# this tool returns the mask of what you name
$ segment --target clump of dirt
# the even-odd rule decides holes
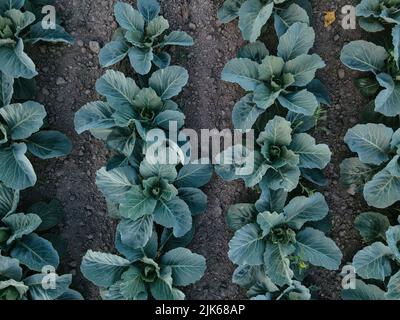
[[[71,47],[42,45],[31,51],[40,73],[38,80],[40,89],[37,100],[47,106],[50,127],[65,132],[71,139],[74,146],[73,153],[64,159],[36,163],[39,179],[38,187],[24,194],[29,201],[55,197],[61,200],[66,210],[66,218],[60,230],[68,242],[68,253],[63,262],[63,271],[75,273],[74,286],[89,299],[99,298],[97,289],[82,277],[79,268],[82,257],[88,249],[112,252],[115,222],[108,218],[103,198],[95,185],[95,172],[105,164],[108,154],[102,143],[87,134],[77,136],[73,124],[74,113],[85,103],[98,99],[94,89],[96,80],[104,73],[98,63],[98,47],[107,43],[117,26],[113,17],[113,6],[116,0],[57,0],[58,15],[65,21],[66,28],[77,40]],[[190,81],[182,96],[180,103],[187,117],[187,127],[198,130],[232,128],[231,113],[233,106],[243,94],[240,88],[220,80],[221,71],[226,62],[235,56],[243,41],[236,22],[222,26],[217,20],[216,13],[223,0],[162,0],[163,13],[170,21],[172,28],[188,31],[195,40],[195,46],[183,51],[175,51],[175,63],[186,67],[190,74]],[[350,261],[355,251],[359,248],[360,240],[353,227],[354,217],[367,208],[360,196],[352,197],[339,185],[339,163],[350,154],[342,141],[347,129],[359,122],[358,115],[365,104],[353,83],[355,73],[345,68],[339,61],[340,50],[346,42],[360,38],[360,30],[345,30],[337,23],[328,28],[323,27],[323,12],[356,2],[347,0],[332,1],[320,1],[314,4],[315,27],[317,38],[315,50],[327,62],[327,68],[318,74],[332,94],[333,104],[327,111],[328,118],[324,125],[328,131],[318,133],[316,139],[329,145],[334,153],[332,162],[327,171],[329,185],[324,192],[330,206],[333,223],[332,236],[344,252],[344,261]],[[247,201],[252,197],[240,182],[227,183],[216,177],[205,190],[209,199],[208,211],[196,221],[196,236],[190,248],[206,257],[208,268],[203,279],[185,291],[188,299],[245,299],[245,291],[230,282],[234,267],[227,257],[228,243],[232,236],[228,229],[225,218],[229,206],[235,203]],[[311,278],[320,287],[322,297],[328,299],[339,298],[340,280],[337,272],[314,271]]]

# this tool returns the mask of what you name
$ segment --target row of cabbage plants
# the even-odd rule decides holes
[[[330,104],[329,94],[321,81],[315,78],[317,70],[324,68],[325,64],[319,55],[309,53],[314,45],[315,31],[310,25],[312,8],[307,0],[291,1],[227,0],[219,11],[219,19],[225,23],[238,19],[243,38],[250,42],[238,51],[237,57],[227,63],[222,73],[222,80],[240,85],[247,94],[233,107],[232,117],[235,129],[246,131],[253,129],[256,137],[256,145],[254,151],[243,145],[237,145],[224,151],[220,156],[221,164],[216,166],[216,173],[227,181],[242,179],[248,187],[254,188],[259,194],[259,199],[254,203],[233,204],[228,213],[228,224],[235,234],[229,244],[229,257],[237,267],[233,275],[233,282],[245,288],[249,298],[261,300],[307,300],[315,297],[314,292],[303,283],[311,266],[321,267],[330,270],[337,270],[341,264],[342,253],[333,240],[327,236],[330,230],[329,208],[323,195],[310,189],[309,185],[326,186],[326,180],[323,171],[331,160],[331,151],[326,144],[317,144],[312,134],[324,112],[324,107]],[[268,48],[261,39],[269,31],[271,19],[278,39],[277,48]],[[241,174],[240,167],[253,160],[254,170],[252,174]]]
[[[343,290],[343,299],[372,300],[400,300],[400,227],[394,216],[398,215],[397,203],[400,199],[400,131],[399,127],[400,103],[400,21],[398,17],[400,6],[399,1],[383,0],[362,0],[356,9],[361,28],[368,32],[369,41],[361,40],[351,42],[344,47],[341,54],[341,60],[349,68],[366,74],[355,81],[362,95],[371,100],[364,112],[363,122],[350,129],[345,136],[345,142],[357,156],[344,160],[341,166],[341,180],[351,193],[361,192],[369,206],[384,210],[391,220],[381,213],[375,212],[364,212],[356,218],[355,225],[367,246],[354,255],[352,264],[359,278],[355,290]]]
[[[35,96],[35,86],[34,77],[38,74],[34,63],[24,50],[25,46],[35,44],[41,41],[54,43],[59,42],[70,44],[74,41],[58,23],[53,29],[43,29],[41,25],[42,16],[41,7],[52,2],[40,0],[0,1],[0,80],[1,84],[0,95],[0,300],[44,300],[83,299],[79,293],[69,288],[72,280],[72,274],[57,276],[56,271],[60,261],[59,248],[51,243],[52,235],[49,231],[61,221],[64,213],[61,204],[55,199],[48,203],[40,202],[33,205],[23,214],[20,209],[20,192],[35,185],[37,178],[29,158],[48,159],[65,156],[71,151],[71,143],[65,135],[56,131],[48,130],[45,121],[47,114],[43,105],[30,100]]]
[[[75,127],[78,134],[87,131],[104,142],[113,155],[106,166],[97,171],[96,184],[106,199],[110,216],[118,220],[115,239],[115,247],[119,254],[88,251],[82,261],[81,270],[85,277],[100,288],[102,298],[108,300],[142,300],[152,298],[158,300],[182,300],[186,295],[179,289],[201,279],[206,269],[206,262],[203,256],[193,253],[185,247],[192,241],[195,230],[193,220],[205,211],[207,206],[207,196],[199,189],[207,184],[211,178],[213,171],[212,165],[193,164],[185,160],[175,161],[171,158],[164,158],[165,152],[151,152],[153,144],[146,139],[152,129],[162,134],[164,143],[173,134],[178,134],[185,124],[185,114],[174,100],[188,82],[188,72],[181,66],[171,66],[171,57],[165,49],[169,46],[193,46],[193,39],[184,31],[170,31],[168,21],[160,14],[160,4],[154,0],[137,0],[137,9],[127,3],[117,2],[114,8],[115,18],[119,25],[111,41],[102,48],[99,55],[100,65],[108,67],[128,58],[130,65],[135,72],[135,79],[125,76],[122,72],[109,70],[96,82],[96,90],[105,99],[86,104],[75,115]],[[164,145],[168,152],[179,145]],[[170,132],[174,127],[177,132]]]

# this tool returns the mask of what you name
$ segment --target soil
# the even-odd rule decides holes
[[[333,1],[318,1],[314,6],[314,26],[316,34],[315,51],[325,60],[326,68],[317,75],[327,87],[331,94],[332,104],[327,110],[327,118],[323,125],[327,130],[316,135],[317,140],[329,145],[333,153],[332,161],[326,172],[329,179],[329,183],[324,193],[329,205],[333,226],[331,236],[343,252],[343,263],[351,262],[354,255],[360,248],[361,242],[358,232],[354,228],[354,219],[360,213],[367,210],[367,206],[361,195],[350,196],[339,182],[339,165],[343,160],[351,155],[343,140],[348,129],[360,122],[359,116],[366,103],[355,86],[354,79],[359,75],[340,63],[340,53],[344,44],[362,37],[360,29],[354,30],[347,30],[343,29],[340,22],[341,18],[341,8],[346,5],[357,5],[357,1],[341,0]],[[321,298],[329,299],[340,299],[341,278],[338,272],[319,271],[314,274],[310,282],[319,286]],[[326,29],[324,25],[324,11],[336,11],[338,21]]]
[[[90,299],[99,299],[98,290],[81,276],[79,268],[82,257],[88,249],[113,252],[113,243],[115,222],[107,217],[105,203],[94,182],[96,171],[105,164],[108,154],[102,143],[87,134],[79,135],[75,133],[73,123],[74,113],[84,104],[99,98],[95,92],[95,81],[105,72],[99,66],[96,50],[92,51],[88,42],[94,41],[103,46],[110,38],[117,26],[113,18],[113,0],[57,0],[58,15],[64,22],[67,30],[77,39],[73,46],[53,45],[41,45],[31,50],[31,54],[39,70],[37,100],[45,105],[48,111],[50,128],[62,130],[71,138],[74,148],[71,154],[64,159],[36,163],[39,182],[37,187],[24,194],[27,201],[55,198],[62,200],[66,213],[65,221],[60,228],[60,233],[68,241],[68,252],[62,263],[62,271],[75,273],[74,287]],[[168,19],[173,29],[180,29],[189,32],[195,40],[195,46],[183,51],[177,51],[175,63],[186,67],[190,74],[190,81],[183,94],[180,102],[187,117],[187,127],[195,129],[231,128],[231,111],[235,102],[244,94],[239,87],[220,81],[220,74],[225,63],[236,55],[243,42],[236,22],[221,26],[215,15],[223,0],[162,0],[163,13]],[[359,30],[344,30],[338,22],[326,29],[323,24],[323,11],[338,10],[344,5],[355,4],[355,0],[336,0],[332,1],[314,1],[314,25],[317,37],[316,51],[326,62],[327,66],[319,75],[332,94],[333,105],[327,109],[327,120],[321,124],[327,130],[316,133],[318,141],[329,145],[334,152],[331,165],[327,169],[329,184],[323,192],[329,202],[333,224],[332,236],[344,253],[344,261],[349,261],[361,244],[358,235],[353,226],[354,217],[367,209],[360,196],[351,196],[339,185],[339,163],[350,154],[342,141],[347,129],[359,122],[359,114],[365,103],[352,83],[356,74],[343,66],[339,60],[340,51],[345,43],[361,37]],[[208,268],[203,279],[194,285],[184,290],[188,299],[245,299],[245,292],[230,281],[234,267],[227,258],[228,243],[232,235],[228,230],[225,220],[226,213],[231,204],[248,201],[253,195],[239,182],[227,183],[215,177],[205,189],[209,199],[208,211],[196,221],[196,236],[190,248],[206,257]],[[310,278],[310,283],[317,284],[323,299],[338,299],[340,295],[340,273],[314,270]]]

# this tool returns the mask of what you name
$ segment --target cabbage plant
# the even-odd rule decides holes
[[[109,70],[97,81],[96,86],[97,91],[106,98],[106,101],[98,101],[89,103],[82,107],[75,115],[75,129],[80,134],[88,130],[97,137],[103,139],[109,148],[118,154],[111,160],[111,167],[120,166],[140,162],[140,157],[135,156],[135,152],[141,144],[141,140],[146,140],[146,135],[149,130],[157,128],[168,131],[171,123],[175,123],[177,131],[184,126],[185,116],[172,99],[179,94],[188,81],[188,73],[183,67],[171,66],[154,72],[149,79],[149,86],[144,88],[139,87],[134,80],[117,71]]]
[[[355,273],[364,280],[357,279],[356,283],[356,289],[342,290],[342,297],[346,300],[400,300],[400,233],[400,225],[391,226],[387,217],[379,213],[373,212],[366,212],[357,217],[355,224],[363,239],[368,246],[357,252],[353,259],[352,265],[355,269]],[[400,224],[400,219],[397,220]]]
[[[395,26],[400,25],[400,2],[397,0],[363,0],[356,6],[356,13],[359,18],[359,23],[362,28],[368,32],[377,32],[384,31],[387,25]]]
[[[239,265],[239,269],[235,272],[234,281],[238,282],[238,275],[250,267],[258,267],[254,270],[262,271],[276,286],[287,286],[291,287],[299,285],[295,281],[302,280],[301,274],[311,266],[323,267],[329,270],[337,270],[341,263],[342,255],[339,249],[333,241],[325,235],[323,225],[317,223],[327,218],[329,208],[322,194],[316,193],[309,197],[295,197],[285,206],[287,195],[283,190],[273,191],[265,188],[259,201],[255,204],[237,204],[231,207],[228,213],[228,226],[236,232],[229,244],[229,258],[234,264]],[[253,272],[253,276],[257,277],[257,272]],[[270,294],[278,290],[269,290]],[[302,288],[303,294],[308,292]],[[275,289],[274,285],[269,287]]]
[[[34,63],[24,51],[24,47],[26,43],[30,44],[34,44],[40,41],[53,42],[62,42],[72,44],[73,40],[69,34],[65,32],[64,28],[57,24],[54,29],[43,29],[41,20],[33,13],[24,9],[25,1],[3,1],[0,5],[0,71],[7,76],[14,78],[20,77],[30,79],[37,75]]]
[[[252,288],[254,289],[249,291],[249,296],[251,300],[307,300],[311,300],[311,294],[310,290],[299,282],[294,280],[292,285],[286,287],[284,290],[280,291],[277,286],[272,286],[272,288],[266,288],[265,294],[258,294],[264,292],[264,289]],[[256,293],[257,295],[251,296]]]
[[[232,278],[232,282],[247,290],[246,293],[247,297],[253,300],[311,300],[311,291],[298,280],[293,280],[290,285],[278,286],[272,282],[272,281],[267,275],[264,266],[239,265],[235,270]],[[228,216],[229,222],[233,221],[232,216]],[[246,205],[241,208],[246,208]]]
[[[0,81],[1,85],[0,94],[0,107],[7,105],[13,97],[18,100],[27,100],[32,99],[36,92],[36,86],[33,79],[37,74],[36,68],[34,63],[25,51],[26,45],[32,45],[42,41],[55,43],[60,42],[72,44],[74,40],[57,22],[53,29],[44,29],[42,26],[42,14],[38,7],[48,4],[52,4],[52,0],[43,1],[41,0],[21,0],[17,1],[0,1]],[[9,100],[8,103],[3,100]]]
[[[160,9],[159,3],[155,0],[137,0],[138,11],[129,4],[121,2],[117,2],[115,6],[115,17],[120,27],[114,36],[111,42],[105,45],[100,52],[99,59],[102,67],[109,67],[119,62],[128,56],[131,65],[135,71],[141,75],[147,75],[151,70],[153,65],[161,69],[169,66],[171,59],[170,55],[163,50],[168,46],[193,46],[193,39],[186,32],[180,31],[176,31],[168,32],[169,28],[169,23],[165,18],[159,15]]]
[[[255,150],[250,150],[243,146],[237,145],[226,150],[219,155],[217,160],[216,171],[222,178],[228,181],[239,179],[243,179],[247,187],[254,187],[262,181],[264,181],[270,189],[275,190],[283,189],[288,192],[294,190],[298,186],[300,177],[302,173],[305,178],[315,182],[312,177],[326,167],[331,158],[331,152],[326,144],[316,144],[315,139],[307,133],[294,133],[290,122],[279,116],[276,116],[268,122],[264,129],[257,138],[257,145]],[[253,169],[248,172],[241,171],[245,166],[249,166]]]
[[[11,188],[21,190],[33,186],[37,180],[35,172],[26,154],[28,153],[41,159],[48,159],[65,156],[71,151],[71,143],[65,135],[56,131],[40,130],[47,113],[41,104],[31,101],[20,104],[14,104],[8,105],[0,109],[0,180],[7,186]]]
[[[141,163],[138,171],[131,166],[116,168],[109,171],[105,168],[100,169],[97,174],[96,184],[109,202],[117,206],[118,211],[115,215],[122,219],[118,227],[122,235],[122,239],[136,249],[144,246],[152,236],[153,221],[166,228],[172,228],[174,236],[178,238],[185,236],[192,228],[192,215],[198,215],[205,211],[207,204],[207,197],[199,188],[207,184],[211,178],[213,171],[211,165],[190,164],[182,166],[177,170],[175,165],[163,164],[157,160],[152,162],[146,157]]]
[[[159,240],[155,231],[151,238],[144,248],[135,249],[123,241],[117,233],[116,248],[123,256],[91,251],[87,252],[82,261],[81,270],[86,278],[101,288],[101,295],[104,300],[144,300],[151,298],[158,300],[182,300],[186,297],[183,292],[176,288],[189,285],[201,279],[206,269],[205,258],[182,247],[176,246],[176,239],[162,235]]]
[[[49,275],[46,270],[50,267],[56,269],[59,264],[59,256],[56,250],[48,240],[37,234],[46,232],[57,225],[63,217],[63,210],[59,202],[54,200],[49,203],[40,202],[29,208],[27,214],[18,212],[19,192],[9,188],[0,182],[0,300],[70,300],[83,299],[79,293],[69,288],[72,280],[72,275],[65,275],[59,276],[55,274]],[[55,289],[42,287],[43,279],[48,283],[47,279],[55,284]]]
[[[182,165],[164,164],[159,156],[148,153],[138,167],[122,166],[109,170],[105,167],[97,171],[96,184],[106,198],[111,216],[120,220],[116,233],[116,248],[125,258],[115,255],[89,251],[82,260],[81,270],[86,278],[102,288],[101,293],[103,300],[141,300],[151,297],[158,300],[183,300],[185,296],[176,286],[186,286],[199,280],[203,275],[206,267],[204,258],[184,248],[192,241],[194,233],[193,217],[205,212],[207,204],[207,197],[199,188],[208,183],[211,178],[213,170],[211,165],[190,164]]]
[[[386,208],[400,200],[400,164],[399,160],[400,154],[400,129],[396,131],[382,124],[365,124],[358,125],[348,131],[345,137],[345,141],[353,153],[357,153],[358,157],[350,158],[343,161],[340,167],[342,183],[349,188],[350,193],[362,191],[365,199],[369,205],[378,208]]]
[[[266,26],[271,16],[274,16],[274,23],[278,36],[282,35],[287,29],[291,25],[296,22],[310,23],[311,9],[311,3],[307,0],[269,0],[265,1],[261,0],[226,0],[218,12],[218,17],[221,22],[228,23],[239,17],[239,27],[242,33],[243,39],[254,43],[260,36],[264,27]]]
[[[233,278],[233,282],[247,289],[247,296],[252,300],[311,300],[311,294],[310,289],[305,286],[299,281],[293,280],[291,285],[287,285],[280,288],[271,281],[272,280],[265,275],[264,267],[260,266],[245,266],[239,266],[235,271]]]
[[[354,70],[370,73],[372,77],[358,79],[358,85],[364,95],[368,96],[375,97],[375,111],[380,113],[388,117],[394,117],[400,115],[400,101],[399,97],[400,87],[399,83],[400,77],[400,57],[397,43],[394,49],[388,50],[371,42],[360,40],[351,42],[344,47],[341,54],[341,61],[348,67]],[[400,41],[400,37],[396,36],[396,41]],[[398,34],[400,36],[400,28]]]
[[[294,23],[279,39],[279,44],[277,50],[277,56],[270,55],[264,45],[259,42],[246,47],[239,52],[239,57],[228,62],[222,72],[222,79],[228,82],[239,84],[248,93],[235,106],[233,112],[233,122],[236,129],[250,129],[261,115],[274,105],[278,105],[294,113],[313,117],[321,103],[325,103],[330,98],[325,96],[326,90],[319,81],[315,81],[315,75],[318,69],[325,67],[323,60],[316,54],[308,54],[309,50],[313,47],[315,36],[314,30],[305,23]]]

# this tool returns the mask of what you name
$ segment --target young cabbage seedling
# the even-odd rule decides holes
[[[239,53],[238,57],[228,62],[222,72],[222,80],[238,84],[249,93],[235,105],[233,112],[233,120],[235,128],[244,130],[251,129],[257,120],[271,107],[277,104],[292,113],[308,116],[314,116],[321,103],[329,103],[329,97],[325,96],[326,90],[322,84],[314,79],[317,70],[326,66],[323,60],[316,54],[308,54],[309,50],[313,47],[315,38],[314,30],[305,23],[295,23],[280,37],[278,47],[277,56],[271,56],[265,46],[259,42],[244,47]]]
[[[356,13],[359,18],[359,23],[362,28],[368,32],[378,32],[386,30],[386,26],[395,26],[400,25],[400,2],[397,0],[363,0],[356,6]]]
[[[104,67],[108,67],[117,63],[128,56],[131,64],[134,70],[141,75],[147,75],[151,70],[153,65],[161,69],[170,65],[171,58],[169,54],[163,50],[168,46],[193,46],[193,39],[186,32],[180,31],[174,31],[167,33],[169,26],[168,22],[164,17],[159,16],[160,6],[156,0],[138,0],[138,10],[134,9],[131,5],[119,1],[115,6],[115,18],[120,26],[113,38],[100,52],[100,64]]]
[[[270,278],[266,274],[264,266],[256,266],[245,265],[241,266],[238,266],[233,275],[232,282],[248,290],[247,291],[247,296],[252,300],[311,300],[311,294],[310,289],[305,286],[299,281],[293,280],[291,285],[287,285],[280,287],[274,284]]]
[[[269,278],[273,284],[282,287],[295,285],[294,281],[302,281],[300,275],[306,271],[310,265],[322,267],[331,270],[337,270],[341,263],[342,255],[339,249],[333,241],[325,236],[325,226],[322,222],[328,215],[328,206],[322,194],[317,193],[309,197],[295,197],[285,206],[287,193],[282,190],[272,191],[265,187],[257,204],[238,204],[231,207],[228,213],[228,224],[235,234],[229,244],[229,257],[233,263],[240,265],[234,278],[248,266],[257,267],[258,271],[253,273],[255,284],[259,279],[259,272]]]
[[[115,255],[98,252],[88,251],[82,261],[81,270],[86,278],[102,288],[101,295],[104,300],[146,300],[150,298],[158,300],[181,300],[185,299],[184,293],[176,288],[189,285],[201,279],[206,269],[206,263],[203,256],[193,253],[187,249],[177,246],[168,238],[163,237],[159,240],[155,232],[144,248],[135,249],[121,240],[117,231],[116,248],[125,258]],[[166,250],[166,246],[170,247]]]
[[[125,77],[123,73],[110,70],[96,82],[96,90],[106,98],[106,102],[98,101],[89,103],[82,107],[75,115],[75,129],[79,134],[89,130],[93,135],[104,140],[110,149],[117,152],[117,156],[111,160],[108,169],[120,166],[124,166],[129,163],[138,165],[142,159],[141,152],[141,147],[149,130],[156,128],[168,131],[170,123],[175,123],[177,131],[184,126],[185,116],[172,99],[180,93],[188,80],[188,73],[183,67],[172,66],[154,72],[149,80],[149,86],[141,89],[132,78]]]
[[[311,170],[323,170],[331,160],[331,152],[326,144],[316,144],[315,139],[307,133],[293,133],[290,122],[279,116],[276,116],[268,122],[264,129],[257,138],[257,148],[253,151],[243,146],[237,145],[226,150],[218,156],[218,165],[216,165],[216,172],[224,179],[228,181],[239,179],[243,179],[247,187],[254,187],[262,181],[265,181],[270,189],[275,190],[283,189],[289,192],[294,190],[298,185],[303,170],[305,178],[315,182],[312,178]],[[252,172],[242,174],[240,169],[246,166],[252,167]]]
[[[344,47],[341,54],[341,62],[351,69],[366,72],[370,72],[373,77],[363,78],[359,79],[357,84],[363,94],[369,97],[375,97],[375,111],[380,113],[388,117],[395,117],[400,115],[400,68],[400,57],[398,47],[400,40],[400,26],[399,33],[395,38],[396,42],[394,49],[387,50],[383,47],[367,41],[361,40],[351,42]]]
[[[45,278],[50,276],[46,271],[50,266],[56,270],[59,264],[59,254],[48,240],[36,233],[44,233],[57,225],[63,217],[64,213],[60,203],[54,200],[49,203],[38,203],[29,208],[28,213],[17,213],[19,198],[19,192],[9,188],[0,182],[0,300],[72,300],[83,299],[79,293],[69,288],[72,280],[72,275],[65,275],[59,276],[55,274],[50,275],[56,288],[43,286],[43,283],[48,283]]]
[[[25,1],[12,1],[5,5],[0,5],[0,71],[10,77],[17,78],[21,77],[30,79],[37,75],[34,63],[24,51],[24,43],[34,44],[40,41],[53,42],[62,42],[70,44],[73,43],[73,39],[61,26],[57,25],[55,29],[43,29],[41,20],[31,12],[21,9]]]
[[[309,24],[312,10],[311,3],[307,0],[226,0],[218,13],[218,17],[221,22],[228,23],[239,17],[239,27],[242,33],[244,39],[251,42],[255,42],[260,36],[264,27],[266,26],[271,16],[274,16],[274,24],[278,36],[282,35],[294,21],[301,22]]]
[[[0,77],[2,85],[0,90],[1,96],[0,107],[10,104],[13,96],[19,100],[28,100],[33,98],[36,87],[33,79],[37,74],[35,64],[25,52],[26,45],[32,45],[41,41],[55,43],[60,42],[68,44],[72,44],[74,40],[59,24],[55,23],[54,28],[44,29],[42,26],[42,13],[36,8],[39,4],[26,0],[18,1],[0,1]],[[46,4],[46,1],[41,1],[40,5]]]
[[[26,155],[27,152],[41,159],[48,159],[65,156],[70,152],[72,147],[70,142],[64,134],[56,131],[41,131],[46,114],[44,107],[38,103],[31,101],[25,103],[8,105],[0,109],[0,180],[7,186],[14,189],[22,190],[32,186],[36,183],[36,174],[29,160]]]
[[[356,289],[342,290],[342,298],[345,300],[400,300],[400,225],[390,226],[390,223],[386,216],[375,212],[366,212],[357,217],[355,224],[363,239],[369,245],[358,252],[354,256],[352,264],[358,276],[364,280],[356,279]]]
[[[348,131],[345,137],[345,141],[348,145],[352,152],[358,153],[358,157],[344,160],[340,166],[341,178],[342,184],[349,188],[351,193],[362,191],[365,199],[369,205],[378,208],[386,208],[400,200],[400,164],[399,160],[400,148],[400,129],[395,132],[390,128],[382,124],[367,124],[363,125],[358,125]]]
[[[136,249],[144,246],[151,237],[153,228],[153,221],[166,228],[172,228],[174,236],[178,238],[185,236],[192,228],[192,215],[198,215],[205,211],[207,204],[207,197],[199,188],[207,184],[211,178],[213,171],[211,165],[202,165],[192,164],[181,166],[178,173],[175,165],[168,165],[157,162],[150,162],[146,158],[141,163],[138,171],[132,167],[121,167],[108,171],[104,168],[100,169],[97,174],[96,184],[109,202],[119,210],[115,215],[122,219],[118,227],[121,232],[122,239],[132,247]]]

